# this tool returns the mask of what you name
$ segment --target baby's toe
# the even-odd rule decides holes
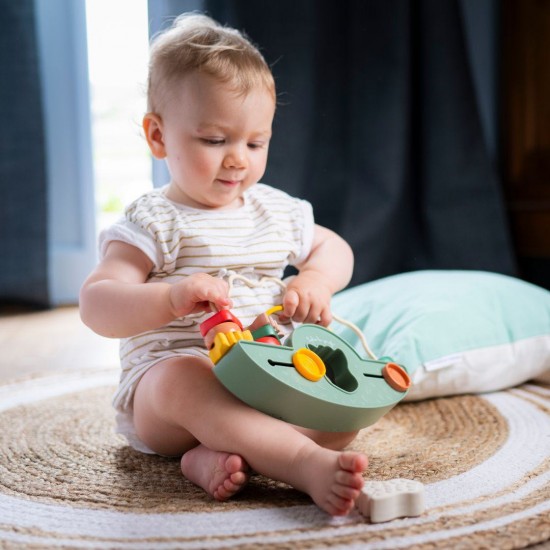
[[[327,511],[332,515],[345,515],[350,512],[354,505],[354,501],[349,499],[343,498],[339,496],[334,493],[328,496],[327,501],[328,506]]]
[[[364,481],[362,475],[358,473],[353,473],[343,470],[341,470],[336,473],[335,480],[337,483],[343,486],[347,486],[359,490],[363,487]]]
[[[235,487],[239,487],[243,485],[247,482],[248,478],[247,474],[241,471],[237,471],[237,472],[230,474],[229,479],[226,481],[230,481]]]
[[[368,465],[368,461],[367,457],[361,454],[350,452],[344,452],[339,455],[339,464],[342,469],[352,473],[360,473],[366,470]]]
[[[228,456],[225,462],[224,466],[226,471],[230,474],[234,474],[240,472],[244,472],[248,470],[248,466],[242,457],[238,455],[233,454]]]
[[[334,493],[338,496],[345,499],[354,501],[358,498],[360,494],[360,490],[352,488],[347,486],[341,485],[335,485],[333,488]]]

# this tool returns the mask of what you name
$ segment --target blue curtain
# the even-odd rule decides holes
[[[318,223],[334,229],[347,239],[355,251],[356,263],[353,285],[391,274],[420,269],[475,269],[515,274],[515,262],[498,178],[484,138],[469,61],[461,5],[455,0],[282,0],[261,3],[254,0],[148,1],[154,32],[179,12],[201,9],[222,22],[243,30],[259,45],[274,71],[280,100],[265,182],[312,201]]]
[[[35,9],[33,0],[0,0],[0,18],[2,22],[2,31],[0,35],[0,118],[4,124],[0,136],[0,303],[23,303],[39,307],[48,306],[47,194],[41,94],[35,25]]]

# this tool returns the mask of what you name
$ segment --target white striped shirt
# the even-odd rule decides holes
[[[199,271],[217,277],[229,270],[256,281],[265,276],[281,278],[287,265],[298,265],[306,259],[311,249],[314,225],[312,209],[310,204],[264,184],[256,184],[245,192],[243,206],[233,210],[202,210],[175,203],[165,197],[166,187],[149,192],[138,199],[127,208],[123,219],[100,234],[100,256],[104,254],[108,243],[114,240],[126,242],[142,250],[154,264],[147,283],[164,282],[172,283]],[[114,400],[115,407],[121,411],[130,407],[136,385],[147,369],[161,360],[180,354],[207,354],[198,327],[212,313],[198,313],[174,320],[166,326],[122,340],[120,349],[122,370],[121,383]],[[246,327],[259,314],[281,301],[281,288],[273,282],[258,288],[251,288],[236,280],[229,296],[233,302],[232,311]]]

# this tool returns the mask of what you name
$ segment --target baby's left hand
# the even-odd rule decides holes
[[[322,274],[315,271],[303,271],[298,274],[289,284],[283,299],[283,316],[291,319],[297,322],[319,324],[325,327],[329,325],[332,320],[330,305],[332,294],[327,280]]]

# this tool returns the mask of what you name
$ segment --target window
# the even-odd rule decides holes
[[[97,215],[95,229],[100,230],[119,217],[125,206],[144,192],[152,188],[151,157],[142,134],[141,121],[146,108],[145,93],[148,53],[148,27],[147,0],[86,0],[87,34],[93,146],[93,158]]]

